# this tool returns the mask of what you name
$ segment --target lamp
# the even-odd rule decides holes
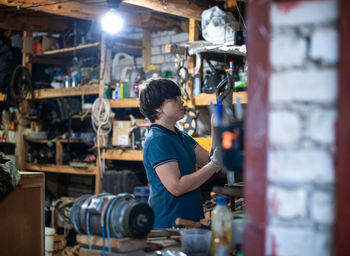
[[[116,10],[116,8],[118,8],[121,1],[122,0],[107,0],[108,4],[110,8],[110,10],[103,16],[101,21],[102,29],[112,35],[116,34],[118,32],[122,29],[124,21]]]

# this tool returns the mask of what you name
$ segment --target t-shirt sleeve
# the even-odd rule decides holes
[[[194,137],[192,137],[186,133],[185,132],[183,133],[186,139],[187,140],[188,140],[193,147],[194,149],[198,144],[198,142],[194,139],[192,138]]]
[[[174,146],[169,143],[169,141],[166,136],[159,136],[154,138],[153,138],[148,147],[146,157],[147,157],[149,162],[154,169],[159,166],[166,163],[176,161],[178,161],[178,155],[176,154]]]

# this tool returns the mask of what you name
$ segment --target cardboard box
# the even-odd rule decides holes
[[[114,121],[113,124],[113,130],[112,145],[115,146],[131,146],[130,133],[132,129],[131,125],[131,121]]]

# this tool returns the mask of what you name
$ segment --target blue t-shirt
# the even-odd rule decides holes
[[[167,228],[175,226],[175,221],[178,217],[194,221],[198,221],[204,217],[201,194],[199,188],[177,197],[171,194],[164,186],[160,180],[155,170],[156,167],[169,162],[176,161],[178,162],[180,172],[182,176],[190,174],[196,171],[196,159],[194,150],[198,143],[189,135],[175,128],[176,133],[158,124],[152,124],[144,144],[143,155],[143,162],[147,173],[147,177],[150,184],[150,196],[148,201],[154,212],[155,216],[154,228]]]

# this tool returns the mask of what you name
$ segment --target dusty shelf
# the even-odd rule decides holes
[[[142,161],[143,157],[142,156],[142,150],[130,150],[114,149],[110,149],[106,151],[104,155],[105,159],[117,160],[136,161]]]
[[[97,96],[99,88],[97,84],[93,84],[95,85],[84,85],[76,87],[71,88],[45,89],[40,89],[34,90],[34,98],[37,99],[53,98],[62,97],[78,96],[83,95],[92,95],[96,94]]]
[[[62,173],[70,174],[89,175],[95,175],[97,170],[95,166],[93,166],[85,168],[76,168],[66,165],[45,164],[39,164],[27,163],[26,166],[26,170],[37,171],[45,172]]]

